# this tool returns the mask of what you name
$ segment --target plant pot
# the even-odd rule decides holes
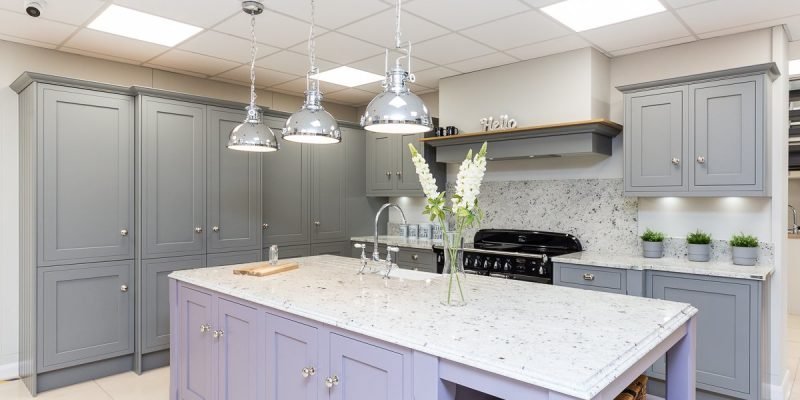
[[[643,241],[642,244],[643,253],[643,257],[648,258],[659,258],[663,257],[663,242],[653,242]]]
[[[688,244],[688,260],[698,262],[708,262],[710,259],[710,244]]]
[[[756,264],[758,257],[758,247],[736,247],[732,247],[733,263],[737,265],[748,266],[753,266]]]

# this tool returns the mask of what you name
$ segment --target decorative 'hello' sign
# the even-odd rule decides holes
[[[479,122],[482,126],[483,131],[491,131],[500,130],[513,129],[517,127],[517,121],[514,119],[509,119],[509,115],[501,115],[496,119],[493,117],[489,117],[481,118]]]

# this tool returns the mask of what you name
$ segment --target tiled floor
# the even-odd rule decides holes
[[[49,400],[53,399],[68,400],[74,399],[87,400],[167,400],[169,385],[169,368],[162,368],[138,376],[131,372],[100,379],[40,394],[37,399]],[[788,323],[788,337],[786,362],[791,374],[792,390],[790,400],[800,400],[800,375],[798,371],[800,364],[800,316],[790,316]],[[5,400],[33,399],[20,381],[14,381],[6,383],[0,383],[0,399]]]

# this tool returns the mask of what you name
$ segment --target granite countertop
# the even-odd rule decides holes
[[[439,303],[442,282],[439,275],[431,274],[428,280],[385,280],[377,275],[357,275],[359,260],[327,255],[294,259],[300,263],[300,269],[260,278],[232,274],[233,266],[176,271],[169,276],[181,281],[384,341],[494,373],[581,399],[589,400],[698,312],[688,304],[560,287],[471,275],[468,279],[468,306],[456,308],[443,306]]]
[[[774,268],[770,266],[741,266],[728,262],[693,262],[685,259],[671,258],[663,258],[657,259],[635,256],[615,255],[590,251],[585,251],[551,258],[555,262],[624,269],[647,270],[652,270],[692,274],[764,281],[774,272]]]
[[[432,249],[434,245],[442,246],[442,241],[440,240],[422,239],[410,238],[399,236],[391,236],[381,235],[379,238],[379,243],[385,245],[410,248],[423,249]],[[374,236],[356,236],[349,239],[353,242],[366,243],[370,244],[374,242]]]
[[[798,234],[788,233],[788,239],[800,239],[800,234]]]

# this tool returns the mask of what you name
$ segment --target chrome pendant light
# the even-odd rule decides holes
[[[257,46],[255,30],[255,16],[263,12],[264,7],[259,1],[247,0],[242,2],[242,10],[251,17],[251,27],[252,41],[251,54],[250,77],[251,84],[250,89],[250,105],[246,107],[247,115],[243,123],[235,127],[230,133],[227,148],[235,150],[255,152],[270,152],[279,150],[280,146],[274,133],[262,120],[262,110],[255,103],[256,98],[255,87],[255,62],[257,51]]]
[[[341,131],[336,120],[321,106],[322,94],[319,87],[319,81],[316,77],[319,71],[315,64],[315,1],[311,0],[311,20],[308,45],[310,68],[307,74],[307,86],[305,101],[301,109],[290,116],[287,120],[281,136],[288,141],[317,144],[332,144],[341,142]]]
[[[384,92],[376,96],[369,104],[361,120],[361,124],[366,130],[383,133],[423,133],[432,130],[433,124],[428,108],[420,98],[411,92],[406,83],[415,81],[415,77],[411,72],[411,42],[402,43],[400,26],[401,6],[402,0],[397,0],[396,14],[395,48],[406,54],[397,58],[393,66],[389,69],[389,49],[386,50],[386,77],[383,84]],[[407,57],[407,69],[403,68],[400,61]]]

